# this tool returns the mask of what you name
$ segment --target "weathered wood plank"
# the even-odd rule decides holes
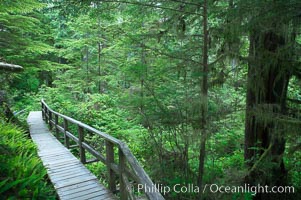
[[[84,176],[80,177],[72,178],[71,179],[55,182],[55,185],[54,183],[55,188],[60,188],[68,186],[68,185],[72,185],[87,181],[97,181],[97,179],[95,177],[91,176]]]
[[[70,157],[72,158],[69,157],[69,158],[62,160],[48,161],[50,162],[45,161],[43,162],[47,165],[53,165],[57,166],[64,165],[67,163],[78,163],[78,160],[74,158]]]
[[[65,152],[54,152],[51,154],[47,155],[47,154],[46,152],[40,153],[42,152],[38,153],[39,157],[45,159],[49,159],[57,157],[65,156],[69,156],[69,153]]]
[[[82,171],[83,172],[73,173],[74,174],[56,175],[58,174],[53,175],[53,179],[52,180],[56,182],[66,180],[68,180],[80,177],[86,176],[91,174],[90,172],[86,172]]]
[[[99,189],[98,185],[94,184],[90,184],[80,187],[75,188],[70,190],[68,190],[64,192],[62,192],[61,196],[65,196],[74,194],[79,193],[83,191],[85,191],[90,190],[90,191],[95,189],[99,190]],[[105,189],[104,187],[103,190]]]
[[[112,199],[112,196],[114,196],[110,194],[107,194],[103,195],[95,197],[89,198],[89,200],[100,200],[98,199],[107,200]]]
[[[91,189],[83,190],[82,191],[67,195],[63,196],[64,197],[68,197],[68,199],[74,199],[79,197],[86,198],[91,198],[89,197],[90,195],[94,196],[98,196],[106,194],[108,192],[105,190],[99,190],[99,188],[89,188]],[[98,194],[95,194],[96,193]]]
[[[94,182],[86,181],[88,182],[84,182],[68,186],[65,187],[60,189],[57,191],[60,196],[65,196],[63,195],[67,194],[65,195],[70,194],[74,193],[71,191],[75,191],[81,188],[86,187],[92,187],[96,186],[99,187],[99,184],[98,184]]]
[[[57,191],[58,196],[61,200],[80,199],[84,200],[85,199],[96,198],[100,200],[108,198],[111,199],[117,199],[112,193],[99,183],[96,177],[87,169],[84,166],[78,159],[73,156],[71,152],[60,143],[49,131],[46,125],[42,119],[42,112],[31,112],[28,117],[27,121],[30,126],[30,131],[32,140],[37,144],[38,149],[38,153],[46,168],[48,173],[48,175],[54,186]],[[49,116],[51,117],[55,118],[55,116]]]
[[[90,171],[88,170],[78,169],[78,167],[74,168],[72,168],[67,170],[59,171],[52,172],[54,171],[49,171],[49,174],[56,176],[63,176],[71,174],[74,174],[85,171],[88,172]]]
[[[74,168],[78,168],[81,167],[80,163],[70,163],[70,164],[63,166],[52,166],[50,169],[48,166],[48,171],[51,172],[56,172],[70,170]]]
[[[93,198],[98,197],[98,199],[102,199],[106,197],[107,197],[107,193],[106,193],[103,191],[99,191],[97,192],[91,193],[84,196],[79,196],[74,198],[74,199],[79,200],[83,200]]]
[[[47,160],[50,159],[60,159],[64,157],[66,157],[66,159],[69,155],[69,153],[61,152],[60,153],[49,155],[39,156],[44,158],[43,159]]]

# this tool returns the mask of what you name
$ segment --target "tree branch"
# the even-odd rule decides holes
[[[186,1],[180,0],[171,0],[169,1],[176,2],[188,5],[192,5],[196,6],[203,7],[203,5],[196,3]]]
[[[0,62],[0,70],[13,71],[22,71],[23,69],[23,67],[18,65],[8,64],[9,63]]]
[[[108,2],[117,3],[122,3],[136,5],[148,7],[156,8],[164,10],[169,10],[171,11],[183,13],[197,15],[202,16],[202,14],[193,12],[185,11],[180,9],[176,9],[168,7],[164,7],[159,5],[146,3],[134,2],[123,0],[104,0],[100,2],[107,3],[105,2],[110,3]]]

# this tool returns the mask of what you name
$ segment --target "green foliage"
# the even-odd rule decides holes
[[[93,94],[85,95],[85,100],[81,102],[74,101],[72,98],[67,98],[67,96],[63,94],[59,93],[58,89],[52,88],[45,88],[45,90],[41,91],[41,95],[50,106],[53,109],[68,116],[70,116],[111,135],[124,141],[128,142],[131,148],[131,144],[136,149],[135,154],[144,148],[135,147],[139,142],[139,138],[141,138],[146,134],[146,130],[141,126],[139,124],[136,118],[130,115],[130,113],[123,109],[118,108],[117,101],[117,97],[111,96],[104,94]]]
[[[18,13],[27,13],[31,12],[35,9],[40,9],[44,7],[45,5],[35,0],[31,0],[15,1],[5,0],[1,0],[0,5],[0,12]]]
[[[282,55],[281,59],[286,62],[285,67],[295,77],[290,80],[287,97],[296,101],[287,101],[287,114],[294,118],[294,122],[300,123],[300,66],[297,52],[301,41],[298,30],[300,3],[296,0],[289,1],[253,0],[208,1],[209,52],[208,96],[204,97],[201,91],[204,75],[202,61],[204,40],[202,27],[204,18],[200,15],[204,8],[203,2],[193,1],[158,1],[154,2],[142,1],[113,2],[109,1],[47,1],[37,1],[33,0],[15,1],[1,0],[0,8],[0,60],[21,64],[26,69],[19,75],[1,74],[2,89],[8,90],[12,97],[11,103],[17,111],[24,109],[28,111],[40,109],[39,99],[43,98],[55,110],[79,120],[126,142],[155,182],[167,185],[196,183],[199,166],[199,153],[203,122],[202,107],[208,105],[206,129],[208,134],[206,149],[204,183],[240,184],[248,173],[243,156],[246,100],[248,65],[254,61],[250,51],[250,32],[262,33],[272,30],[277,30],[277,34],[287,36],[287,47],[276,53],[259,53],[266,61],[258,69],[266,75],[276,70],[277,66],[270,69],[266,66],[277,65],[277,56]],[[289,170],[289,181],[300,188],[299,158],[300,144],[297,126],[283,126],[288,151],[284,155],[285,163]],[[260,76],[251,86],[253,89],[264,88],[266,82],[280,79],[283,72],[267,81]],[[90,168],[105,183],[105,167],[99,164],[91,164]],[[260,109],[260,116],[269,120],[263,120],[264,125],[271,121],[279,125],[275,116]],[[220,195],[212,197],[218,199],[252,199],[249,195],[244,196],[238,194],[230,196]],[[172,193],[166,199],[192,199],[197,197],[193,195]],[[87,141],[96,146],[101,142],[99,138],[90,136]],[[264,162],[259,165],[266,170],[272,169],[268,162]],[[261,47],[265,45],[263,38],[259,38]],[[251,147],[260,152],[263,148]],[[76,132],[76,127],[70,127],[71,131]],[[290,33],[296,34],[296,42]],[[277,24],[286,24],[280,29]],[[284,125],[289,121],[281,119]],[[263,59],[254,59],[257,63]],[[264,168],[263,163],[269,167]]]
[[[46,176],[46,171],[38,157],[37,158],[36,148],[32,141],[28,138],[24,132],[18,128],[8,124],[5,124],[1,122],[0,127],[0,175],[0,199],[57,199],[53,188],[47,182],[45,178]]]

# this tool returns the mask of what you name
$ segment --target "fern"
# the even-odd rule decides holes
[[[37,156],[36,148],[32,141],[27,138],[26,134],[22,130],[11,125],[7,124],[0,123],[0,170],[1,177],[0,182],[0,199],[29,199],[27,198],[36,199],[55,199],[55,194],[53,188],[46,183],[44,179],[46,171],[41,162]]]

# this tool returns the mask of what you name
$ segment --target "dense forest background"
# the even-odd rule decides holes
[[[40,110],[40,99],[44,98],[53,109],[79,120],[126,142],[154,182],[171,186],[178,184],[194,184],[202,187],[206,184],[235,185],[243,184],[277,186],[294,186],[295,194],[253,194],[199,193],[170,193],[165,195],[165,199],[299,199],[301,186],[301,139],[300,134],[301,120],[301,75],[300,48],[301,2],[297,0],[156,0],[26,0],[20,1],[0,0],[0,62],[22,65],[25,70],[17,73],[1,70],[0,74],[1,120],[2,125],[11,120],[4,112],[8,104],[22,122],[30,110]],[[105,183],[105,168],[98,164],[92,164],[88,167]]]

